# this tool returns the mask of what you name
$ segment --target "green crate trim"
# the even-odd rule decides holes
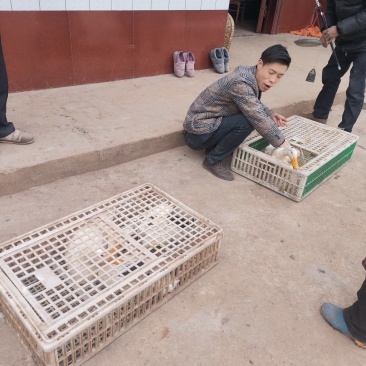
[[[356,145],[356,142],[350,146],[325,164],[310,175],[307,179],[302,196],[303,197],[319,185],[348,161],[349,161],[352,155]]]
[[[250,147],[256,150],[264,152],[265,148],[267,147],[269,143],[263,138],[258,140],[253,142],[254,143],[249,144]]]

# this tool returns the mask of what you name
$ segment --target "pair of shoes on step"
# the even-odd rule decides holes
[[[195,62],[195,58],[192,52],[188,52],[176,51],[173,54],[174,68],[174,72],[177,77],[182,78],[185,74],[189,77],[193,77],[195,73],[194,66]]]
[[[220,47],[222,48],[215,48],[210,51],[210,57],[213,65],[216,71],[221,74],[229,71],[229,57],[228,50],[224,47]]]
[[[0,143],[10,143],[22,145],[27,144],[29,144],[33,142],[33,137],[29,134],[25,132],[15,129],[15,131],[7,136],[0,138]]]
[[[351,334],[345,321],[343,313],[343,309],[336,306],[330,303],[325,303],[320,307],[320,312],[325,321],[334,329],[340,332],[352,340],[358,346],[366,350],[366,343],[358,339]]]

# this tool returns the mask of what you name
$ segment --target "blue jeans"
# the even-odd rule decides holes
[[[338,127],[343,128],[350,133],[358,118],[363,106],[365,89],[366,67],[366,51],[345,53],[336,47],[335,50],[341,69],[339,71],[333,53],[330,58],[322,73],[322,79],[323,87],[316,100],[314,107],[313,115],[318,118],[327,119],[340,83],[343,76],[353,63],[350,73],[349,84],[346,93],[346,99],[344,111],[342,116],[342,120]]]
[[[195,150],[199,150],[206,149],[211,150],[207,156],[207,160],[209,164],[214,164],[230,156],[233,152],[250,134],[254,129],[250,123],[242,113],[239,113],[234,115],[223,117],[222,121],[218,128],[211,133],[199,135],[190,133],[184,130],[184,137],[186,142],[189,147]]]
[[[15,128],[12,123],[7,121],[6,114],[6,107],[8,96],[8,81],[6,69],[3,54],[1,42],[1,34],[0,36],[0,138],[7,136],[13,132],[14,132]]]

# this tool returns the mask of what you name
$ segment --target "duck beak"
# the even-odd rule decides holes
[[[295,170],[299,169],[298,161],[297,157],[295,157],[291,159],[292,165]]]

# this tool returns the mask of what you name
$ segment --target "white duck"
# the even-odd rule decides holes
[[[280,148],[282,147],[276,148],[270,144],[265,148],[264,152],[269,155],[273,156],[277,160],[280,162],[292,165],[294,169],[298,169],[299,167],[298,162],[298,158],[300,154],[299,150],[291,146]]]

